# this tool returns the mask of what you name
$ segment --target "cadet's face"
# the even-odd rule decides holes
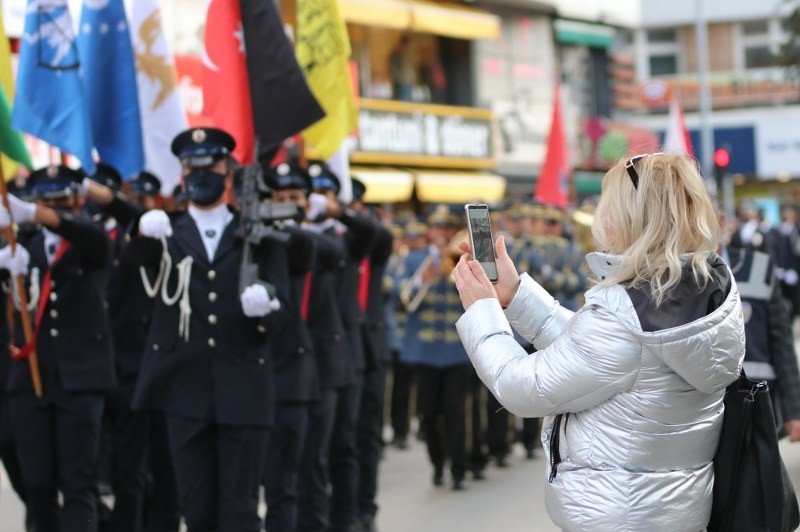
[[[516,220],[509,218],[507,218],[504,223],[505,227],[507,231],[511,236],[515,238],[519,238],[522,234],[524,230],[524,225],[522,220]]]
[[[433,226],[428,229],[428,237],[432,244],[440,248],[447,246],[455,235],[455,229],[447,226]]]
[[[153,210],[157,208],[158,204],[157,200],[154,196],[141,194],[139,195],[134,195],[133,199],[142,209],[147,210]]]
[[[304,191],[300,189],[287,189],[283,190],[279,190],[274,192],[272,199],[273,202],[281,204],[286,204],[293,203],[301,210],[305,210],[308,205],[308,200]]]

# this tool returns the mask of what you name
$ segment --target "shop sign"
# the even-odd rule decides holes
[[[362,99],[360,103],[359,126],[355,150],[350,159],[355,162],[467,168],[481,168],[494,166],[494,137],[492,113],[485,110],[469,108]]]
[[[759,177],[763,178],[792,177],[800,176],[800,129],[797,119],[790,121],[764,121],[758,123],[756,133],[756,157]]]

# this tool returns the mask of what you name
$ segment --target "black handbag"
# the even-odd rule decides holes
[[[772,405],[766,381],[757,382],[749,380],[743,371],[738,379],[727,388],[724,400],[724,414],[722,430],[718,449],[714,459],[714,480],[712,513],[708,532],[790,532],[800,527],[800,512],[793,486],[780,454]]]

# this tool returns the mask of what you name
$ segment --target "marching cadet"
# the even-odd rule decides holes
[[[189,531],[257,531],[261,527],[257,511],[261,472],[270,427],[274,424],[274,392],[269,340],[283,333],[291,307],[288,297],[289,278],[285,246],[267,238],[251,248],[253,261],[258,267],[258,280],[240,290],[240,271],[247,242],[235,236],[241,217],[226,205],[226,192],[231,190],[233,181],[231,155],[236,141],[220,129],[196,128],[182,132],[172,141],[172,151],[182,163],[182,183],[189,203],[186,212],[169,216],[162,210],[151,210],[138,220],[138,235],[128,247],[145,267],[149,278],[145,288],[156,300],[151,325],[133,403],[134,408],[164,411],[182,510]],[[269,283],[275,291],[276,299],[262,282]]]
[[[584,253],[580,246],[566,238],[564,234],[564,226],[565,212],[553,207],[545,210],[545,227],[552,251],[550,256],[554,262],[550,265],[557,273],[560,283],[560,289],[553,294],[563,307],[573,311],[578,310],[578,299],[587,288],[588,280],[581,267],[584,260]]]
[[[104,220],[113,242],[113,257],[109,274],[107,302],[112,326],[118,387],[107,396],[104,413],[110,435],[111,488],[114,495],[114,504],[108,527],[115,532],[143,530],[144,523],[148,456],[152,456],[153,490],[157,496],[148,507],[147,517],[152,529],[162,531],[177,530],[180,521],[173,467],[170,459],[163,416],[154,412],[132,411],[132,401],[153,313],[154,299],[147,295],[142,285],[138,262],[128,251],[130,241],[129,228],[134,220],[155,206],[159,195],[160,183],[152,174],[141,172],[129,185],[137,201],[127,200],[120,191],[121,178],[113,167],[98,164],[98,172],[91,178],[85,178],[81,185],[81,193],[95,220]]]
[[[273,357],[275,361],[276,407],[276,423],[267,448],[263,480],[267,505],[266,530],[278,532],[295,530],[297,525],[298,479],[303,448],[308,430],[312,404],[320,399],[319,378],[313,343],[307,322],[310,299],[310,283],[316,254],[314,237],[299,226],[287,223],[284,230],[292,233],[292,241],[288,250],[289,260],[291,315],[283,334],[275,338],[273,345]],[[273,191],[272,201],[278,204],[289,203],[297,205],[300,223],[304,221],[306,213],[312,209],[307,197],[311,192],[311,181],[306,172],[296,164],[281,164],[265,173],[265,182]]]
[[[378,225],[350,208],[338,204],[340,180],[326,165],[312,164],[309,168],[315,192],[327,197],[334,209],[334,218],[330,219],[334,226],[338,227],[345,242],[347,254],[344,268],[340,270],[338,282],[338,300],[354,377],[354,384],[341,390],[339,394],[333,430],[330,441],[329,464],[329,473],[332,491],[330,510],[330,526],[332,531],[348,531],[355,526],[357,518],[359,465],[356,434],[363,377],[366,366],[362,329],[365,319],[363,310],[359,302],[359,293],[362,280],[363,264],[373,248],[378,232]]]
[[[6,395],[5,391],[0,391],[0,459],[13,489],[21,501],[25,504],[26,494],[16,446],[10,424]],[[25,248],[18,244],[13,257],[9,244],[0,249],[0,278],[3,288],[0,292],[0,307],[5,309],[14,304],[13,296],[14,292],[12,284],[19,275],[27,276],[30,257]],[[11,341],[8,321],[4,319],[0,326],[0,383],[6,383],[11,362],[9,348]],[[31,513],[26,513],[26,530],[32,530]]]
[[[372,220],[377,232],[374,245],[361,265],[359,289],[359,304],[366,318],[362,325],[363,339],[367,364],[364,378],[357,429],[357,444],[359,460],[358,499],[358,524],[360,532],[372,532],[376,529],[374,523],[378,508],[376,502],[378,483],[378,470],[383,446],[382,431],[387,370],[391,362],[391,355],[385,313],[384,280],[393,249],[393,236],[390,230],[380,224],[376,217],[366,209],[363,203],[366,187],[360,180],[352,179],[353,197],[352,208],[364,217]]]
[[[342,210],[335,195],[325,195],[312,193],[309,197],[308,223],[307,228],[315,237],[317,259],[310,277],[309,304],[307,312],[307,321],[313,341],[320,381],[320,400],[312,405],[309,422],[309,429],[304,447],[299,480],[298,531],[323,531],[329,528],[328,507],[328,466],[331,453],[331,440],[337,411],[347,395],[355,387],[356,376],[348,349],[346,334],[339,303],[339,278],[347,262],[347,251],[342,228],[335,218]],[[322,170],[313,170],[319,175]]]
[[[442,204],[428,217],[430,247],[426,250],[411,252],[407,257],[404,270],[407,277],[401,281],[400,297],[408,313],[408,318],[402,353],[404,361],[418,366],[422,422],[430,460],[434,468],[433,482],[435,486],[443,486],[445,462],[449,457],[453,490],[463,490],[467,466],[466,445],[466,399],[473,373],[465,351],[452,325],[459,315],[458,301],[451,275],[457,258],[450,245],[463,220]]]
[[[20,323],[15,324],[17,342],[7,382],[11,423],[17,445],[26,491],[26,500],[36,532],[67,530],[96,531],[98,526],[96,489],[93,475],[98,449],[104,393],[115,385],[110,323],[104,304],[106,271],[110,258],[110,242],[101,229],[75,218],[77,185],[84,175],[65,166],[54,166],[30,174],[38,204],[28,203],[9,196],[11,220],[5,208],[0,208],[0,226],[8,227],[12,218],[15,223],[40,223],[43,228],[27,236],[23,244],[30,254],[30,281],[32,297],[37,302],[34,341],[23,345]],[[44,397],[37,399],[27,357],[34,348],[38,356]],[[59,508],[59,491],[64,502]]]
[[[403,347],[407,322],[407,314],[399,300],[399,285],[402,280],[414,273],[406,273],[406,259],[411,252],[421,252],[426,250],[428,245],[427,236],[427,226],[412,218],[405,224],[403,246],[396,251],[396,260],[389,273],[392,280],[391,287],[391,298],[395,305],[392,309],[396,324],[396,358],[393,369],[391,400],[391,422],[393,430],[393,447],[402,450],[408,449],[407,439],[410,428],[410,402],[412,388],[416,379],[416,369],[413,363],[409,362],[409,357],[403,353]]]

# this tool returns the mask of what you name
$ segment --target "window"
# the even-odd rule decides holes
[[[676,55],[651,55],[649,59],[650,75],[655,77],[658,76],[673,75],[677,73],[678,68]]]
[[[648,31],[647,35],[647,39],[649,43],[672,43],[676,42],[676,31],[673,29],[666,30],[652,30]]]
[[[764,68],[774,66],[774,59],[769,46],[754,46],[745,48],[745,69]]]
[[[757,20],[753,21],[747,21],[742,23],[742,31],[745,36],[767,35],[769,30],[767,20]]]

